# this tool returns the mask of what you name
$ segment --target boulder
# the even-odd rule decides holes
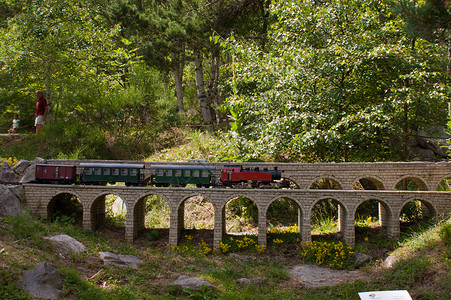
[[[311,288],[317,287],[332,286],[353,281],[363,277],[365,274],[358,270],[351,271],[341,270],[335,270],[314,265],[308,265],[304,264],[294,266],[292,270],[290,271],[290,275],[297,278],[303,282],[304,286]]]
[[[179,287],[183,289],[187,288],[192,290],[196,290],[198,291],[202,290],[202,286],[206,286],[208,288],[212,288],[213,286],[212,284],[206,281],[199,278],[186,276],[187,275],[180,275],[174,282],[170,283],[170,286],[174,286]]]
[[[260,277],[257,277],[253,278],[240,278],[236,280],[237,283],[241,285],[247,286],[252,285],[256,285],[261,283],[265,281],[268,278]]]
[[[36,157],[31,163],[23,172],[23,173],[21,176],[20,183],[24,183],[31,182],[35,180],[35,168],[36,164],[39,164],[47,162],[43,159],[39,157]]]
[[[6,161],[1,165],[0,170],[0,182],[5,183],[15,183],[19,182],[19,175],[15,172],[11,168],[7,162]]]
[[[20,160],[13,166],[13,170],[18,174],[22,177],[25,171],[31,164],[31,162],[27,160]]]
[[[36,299],[57,299],[61,293],[63,285],[61,275],[58,269],[54,266],[46,262],[43,262],[34,268],[26,271],[22,274],[21,279],[21,287],[34,297]]]
[[[396,256],[392,255],[388,256],[383,262],[382,265],[387,268],[391,268],[396,262],[400,260],[400,258]]]
[[[68,235],[62,234],[64,235],[59,235],[51,237],[44,237],[44,239],[49,240],[52,244],[56,252],[67,255],[68,254],[72,253],[76,254],[84,252],[86,248],[85,245]]]
[[[138,265],[143,262],[141,259],[135,256],[131,255],[124,255],[120,254],[118,255],[108,252],[99,252],[100,256],[100,257],[103,261],[105,265],[110,264],[112,264],[119,267],[127,267],[138,268]]]
[[[358,252],[356,252],[355,255],[355,264],[356,268],[359,268],[366,263],[370,262],[372,258],[372,257],[366,254]]]
[[[121,215],[125,215],[127,211],[127,208],[125,202],[119,197],[117,197],[112,206],[112,212],[114,216]]]
[[[0,185],[0,217],[13,216],[21,216],[25,211],[20,199],[24,199],[24,195],[23,187],[21,186],[4,185]],[[22,196],[23,198],[18,198]]]

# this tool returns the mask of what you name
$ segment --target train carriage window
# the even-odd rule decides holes
[[[161,170],[157,170],[156,175],[159,176],[164,176],[164,170],[160,169]]]
[[[180,170],[175,170],[175,177],[181,177],[182,175],[182,171]]]
[[[198,170],[193,170],[193,177],[200,177],[200,171]]]
[[[127,176],[128,174],[128,169],[121,169],[121,176]]]
[[[101,175],[101,168],[94,168],[94,174],[98,176]]]
[[[91,168],[85,168],[84,171],[85,174],[88,175],[92,175],[93,171],[93,169]]]
[[[103,175],[108,175],[106,176],[110,175],[111,171],[112,170],[108,168],[104,168],[103,171]]]
[[[202,177],[206,178],[209,177],[209,174],[208,170],[202,170]]]
[[[114,168],[113,170],[112,168],[112,175],[117,176],[119,175],[119,169],[118,168]]]
[[[171,170],[166,170],[166,176],[171,177],[173,176],[173,171]]]
[[[136,169],[130,169],[130,176],[137,176],[138,172],[138,170]]]
[[[190,172],[191,174],[190,170],[184,170],[184,177],[190,177],[191,176]]]

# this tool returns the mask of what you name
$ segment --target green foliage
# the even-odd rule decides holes
[[[409,131],[435,124],[444,124],[446,117],[446,101],[443,71],[445,65],[439,54],[444,49],[421,41],[410,41],[400,34],[402,23],[390,10],[390,1],[345,1],[331,1],[320,3],[313,1],[287,1],[274,3],[269,11],[278,21],[273,24],[269,34],[267,51],[263,51],[251,42],[244,42],[231,38],[226,45],[234,58],[227,70],[233,74],[228,84],[232,92],[225,105],[233,119],[232,136],[243,159],[270,156],[273,160],[306,161],[351,161],[400,159],[403,145],[400,136],[407,138],[414,133]]]
[[[440,237],[445,244],[449,246],[451,245],[451,224],[446,224],[442,226],[439,233]]]
[[[394,267],[384,270],[382,275],[384,280],[396,286],[401,289],[408,289],[414,285],[416,281],[417,281],[427,275],[428,269],[431,265],[431,260],[427,257],[417,257],[399,261],[392,266]]]
[[[18,284],[20,279],[19,280],[19,276],[13,274],[11,268],[0,268],[0,298],[5,299],[31,299],[33,298],[20,288]]]

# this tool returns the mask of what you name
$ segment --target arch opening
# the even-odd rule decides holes
[[[121,228],[125,228],[125,225],[127,213],[127,207],[125,202],[120,196],[113,194],[107,194],[99,197],[95,202],[99,201],[98,206],[102,206],[101,202],[104,202],[105,216],[105,222],[108,227]]]
[[[436,191],[451,191],[451,177],[447,177],[443,179],[442,179],[436,188]]]
[[[399,190],[420,191],[420,190],[424,191],[428,190],[427,186],[426,185],[421,179],[413,177],[407,177],[402,179],[395,185],[394,190]]]
[[[300,232],[302,216],[302,212],[300,207],[294,200],[287,198],[279,198],[272,202],[268,208],[266,216],[267,228],[267,240],[266,244],[271,248],[279,248],[296,244],[296,248],[300,248],[301,235]]]
[[[352,187],[353,190],[384,190],[384,187],[381,181],[378,180],[370,177],[366,178],[361,178],[354,183]]]
[[[167,243],[169,239],[170,215],[170,208],[168,202],[161,196],[154,194],[143,197],[137,202],[133,211],[134,213],[134,219],[136,223],[136,228],[138,240],[136,241],[145,241],[155,246],[158,245],[163,247]]]
[[[361,203],[356,209],[354,217],[355,239],[360,245],[372,244],[376,237],[385,237],[388,235],[387,226],[390,222],[392,218],[392,212],[389,206],[384,202],[374,199],[370,199]]]
[[[259,213],[258,208],[254,201],[246,197],[240,197],[242,196],[229,200],[223,208],[223,233],[222,242],[224,245],[228,245],[226,250],[220,249],[224,252],[249,251],[252,252],[259,251],[258,240],[258,221]]]
[[[430,223],[430,221],[438,215],[434,207],[429,203],[425,201],[417,200],[411,200],[403,205],[402,209],[401,209],[399,217],[400,225],[401,232],[409,231],[411,229],[417,227],[415,226],[420,226],[425,223]]]
[[[181,236],[181,242],[195,242],[196,244],[204,242],[208,244],[210,248],[213,246],[215,215],[215,210],[213,205],[207,198],[200,196],[194,196],[184,200],[180,209],[184,212],[180,212],[183,217],[180,221],[183,225],[183,233]]]
[[[346,216],[345,209],[336,199],[330,198],[325,198],[327,199],[322,199],[315,203],[312,209],[310,216],[311,229],[312,239],[331,239],[336,237],[336,235],[342,236],[341,232],[344,227],[344,224],[346,224]]]
[[[57,221],[74,224],[78,226],[82,226],[83,216],[83,206],[81,202],[75,194],[69,193],[62,193],[53,197],[49,203],[47,207],[47,217],[53,221]]]
[[[330,178],[322,178],[318,179],[311,184],[310,189],[326,189],[330,190],[337,189],[342,189],[342,187],[340,183],[334,179]]]
[[[225,206],[225,228],[227,234],[234,234],[238,235],[243,234],[249,234],[256,235],[258,232],[258,209],[255,203],[251,199],[244,197],[238,197],[229,201]]]

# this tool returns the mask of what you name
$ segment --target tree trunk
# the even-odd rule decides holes
[[[182,78],[183,70],[184,69],[180,67],[184,64],[180,61],[178,53],[173,52],[171,53],[171,57],[173,68],[173,73],[174,77],[176,94],[177,102],[177,110],[180,112],[185,112],[185,110],[183,102],[183,82]]]
[[[219,71],[220,65],[220,50],[218,46],[214,45],[211,52],[211,74],[209,84],[208,95],[208,99],[209,103],[214,104],[217,106],[219,105],[218,88]],[[220,125],[220,117],[215,111],[211,110],[211,116],[215,116],[217,129]]]
[[[213,120],[211,112],[211,104],[208,99],[205,91],[203,74],[202,59],[202,53],[198,50],[194,50],[195,60],[195,72],[196,84],[198,100],[200,105],[205,126],[207,131],[213,131],[212,120]]]

